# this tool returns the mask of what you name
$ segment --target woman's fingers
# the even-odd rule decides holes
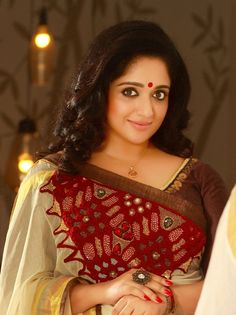
[[[129,304],[128,303],[128,297],[123,297],[117,302],[113,308],[112,315],[128,315],[132,314],[133,310],[134,310],[132,306]]]
[[[123,286],[123,296],[131,295],[139,298],[142,300],[148,301],[152,301],[156,303],[162,303],[162,299],[159,297],[157,295],[154,291],[147,286],[138,284],[132,281],[133,282],[127,282],[125,286]]]
[[[146,274],[151,276],[151,280],[156,282],[163,286],[168,287],[173,285],[173,282],[170,280],[165,278],[149,272],[143,269],[135,269],[133,268],[129,270],[129,271],[124,274],[126,276],[130,276],[130,274],[132,279],[133,279],[133,275],[138,272],[142,273],[143,270],[144,278]],[[147,284],[149,282],[148,280]]]
[[[150,301],[151,302],[144,301],[134,296],[130,295],[129,296],[125,296],[120,299],[115,305],[113,309],[112,315],[160,315],[164,313],[166,309],[166,304],[164,303],[159,305]]]
[[[150,301],[157,303],[162,303],[164,299],[164,295],[169,296],[171,295],[171,291],[166,284],[172,284],[166,282],[165,278],[149,273],[148,276],[151,276],[145,284],[140,284],[140,281],[135,281],[134,272],[136,276],[141,274],[141,279],[147,275],[145,270],[132,269],[117,278],[110,281],[104,284],[105,287],[104,294],[105,303],[114,305],[119,300],[123,297],[130,295],[135,296],[141,299],[141,300]]]
[[[172,281],[168,280],[163,277],[148,272],[144,270],[143,271],[144,276],[148,275],[148,277],[151,276],[151,279],[143,286],[147,287],[153,291],[157,294],[161,294],[167,296],[171,296],[172,294],[172,292],[169,287],[170,287],[173,285]],[[142,270],[132,269],[132,275],[140,271],[141,274],[142,272]],[[150,296],[149,296],[147,292],[145,294],[151,298],[151,300],[154,300],[154,294],[150,294]],[[160,298],[158,300],[160,303]]]
[[[167,296],[172,296],[172,292],[170,288],[163,285],[152,280],[145,285],[147,287],[157,294],[161,294]]]

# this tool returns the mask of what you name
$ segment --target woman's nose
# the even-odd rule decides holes
[[[138,103],[138,107],[137,112],[144,117],[148,118],[153,116],[154,111],[153,110],[153,106],[152,101],[148,98],[143,98],[141,99],[140,99]]]

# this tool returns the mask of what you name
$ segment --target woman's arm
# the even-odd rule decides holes
[[[206,218],[207,218],[207,243],[203,257],[202,268],[205,275],[207,269],[215,236],[216,229],[221,215],[228,199],[229,194],[223,181],[218,173],[212,168],[207,164],[201,163],[199,167],[195,171],[195,177],[199,186],[199,191],[201,195]]]
[[[211,250],[215,235],[216,228],[223,209],[228,197],[228,193],[224,184],[221,178],[217,172],[208,165],[201,162],[198,166],[194,171],[194,176],[198,186],[198,191],[201,196],[202,202],[207,220],[208,224],[207,235],[207,244],[203,258],[201,266],[204,272],[206,272],[210,256]],[[173,291],[176,302],[176,307],[182,310],[188,314],[194,314],[195,309],[199,299],[203,284],[203,281],[200,281],[192,284],[182,285],[177,285],[172,287],[172,291]]]
[[[75,315],[82,313],[87,310],[99,304],[103,304],[104,297],[103,296],[103,284],[101,283],[99,284],[78,284],[74,286],[71,287],[70,292],[70,301],[72,314]]]
[[[202,289],[203,283],[203,281],[199,281],[197,282],[192,284],[180,285],[176,285],[172,287],[172,291],[174,296],[175,306],[176,310],[182,310],[184,314],[185,313],[190,315],[194,314],[199,298]]]

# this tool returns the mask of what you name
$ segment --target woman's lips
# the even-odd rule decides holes
[[[147,129],[151,124],[151,122],[137,121],[128,120],[129,123],[131,123],[131,125],[138,129],[142,129],[140,130]]]

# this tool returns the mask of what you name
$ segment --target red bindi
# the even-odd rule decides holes
[[[148,86],[150,89],[153,85],[153,83],[151,82],[150,83],[149,81]]]

